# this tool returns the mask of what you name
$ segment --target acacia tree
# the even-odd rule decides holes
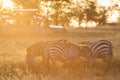
[[[85,17],[86,17],[86,25],[89,21],[95,21],[96,22],[97,19],[96,19],[98,15],[96,10],[96,3],[92,1],[89,1],[87,2],[87,8],[84,9]],[[87,25],[86,26],[87,26]]]
[[[84,11],[83,10],[85,9],[86,5],[86,1],[84,0],[78,0],[74,3],[72,3],[70,10],[71,8],[71,14],[72,16],[70,17],[76,17],[78,19],[79,25],[80,27],[80,25],[84,19]]]
[[[46,22],[50,22],[48,21],[50,17],[53,21],[55,25],[57,25],[62,24],[59,22],[63,20],[60,19],[66,18],[62,16],[65,15],[63,9],[62,11],[63,5],[64,5],[69,2],[71,1],[67,0],[28,0],[30,1],[26,0],[12,0],[13,2],[17,4],[17,6],[22,6],[24,8],[39,8],[40,11],[39,12],[41,12],[41,8],[40,5],[41,7],[40,3],[42,2],[47,3],[47,2],[51,2],[50,6],[43,6],[45,7],[49,7],[53,9],[51,10],[55,12],[51,14],[47,11],[46,15],[43,15],[44,19],[45,17]],[[65,21],[68,19],[64,19]],[[40,14],[42,13],[38,13]]]
[[[42,7],[41,7],[40,3],[43,2],[45,3],[50,2],[50,5],[45,7],[51,8],[51,10],[48,10],[46,14],[43,15],[43,16],[48,23],[50,21],[52,24],[57,25],[64,25],[62,26],[67,25],[68,27],[69,22],[72,17],[77,17],[75,18],[79,20],[79,26],[83,20],[87,22],[86,23],[90,21],[98,22],[100,24],[104,25],[106,23],[107,15],[106,16],[107,12],[110,10],[108,8],[108,11],[105,8],[99,9],[98,8],[98,7],[97,3],[98,4],[96,1],[98,0],[90,1],[92,0],[77,0],[77,2],[75,2],[76,4],[73,3],[72,0],[28,0],[30,1],[26,0],[11,0],[14,2],[18,5],[23,6],[23,8],[39,8],[40,12],[39,10],[40,13],[38,14],[43,14],[41,8],[44,8]],[[100,10],[98,12],[97,9]],[[47,9],[42,9],[45,10]]]
[[[98,22],[98,25],[105,25],[106,24],[107,14],[107,10],[103,7],[99,7],[100,10],[99,11],[97,17],[96,22]]]
[[[51,19],[53,25],[54,24],[54,25],[62,25],[65,26],[65,24],[64,23],[68,23],[67,21],[69,20],[67,18],[66,16],[68,16],[66,15],[67,13],[65,12],[65,9],[67,9],[66,7],[68,7],[68,5],[67,4],[71,2],[69,0],[43,0],[47,2],[51,2],[51,4],[49,6],[52,9],[52,13],[51,14],[49,14],[49,17]],[[63,23],[63,22],[65,22]]]
[[[67,14],[64,9],[66,9],[65,6],[66,4],[67,6],[67,2],[65,1],[54,1],[56,2],[52,2],[51,6],[54,11],[54,12],[51,16],[52,20],[53,19],[55,23],[55,25],[57,25],[61,24],[61,21],[65,21],[65,23],[67,19],[67,15],[65,14]]]

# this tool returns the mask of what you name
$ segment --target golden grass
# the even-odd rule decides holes
[[[1,35],[0,42],[0,80],[120,80],[120,56],[119,52],[120,40],[120,33],[117,31],[113,31],[110,29],[109,33],[105,32],[105,30],[101,31],[95,30],[89,30],[88,33],[86,29],[86,31],[80,30],[80,32],[74,30],[74,33],[58,34],[60,33],[52,34],[32,34],[32,36],[28,35],[12,35]],[[59,69],[56,74],[48,73],[44,73],[44,69],[39,65],[42,64],[38,62],[39,58],[38,61],[37,59],[34,67],[37,68],[34,70],[40,70],[37,72],[32,72],[32,70],[28,68],[26,63],[25,60],[26,51],[25,51],[28,46],[38,41],[43,40],[45,41],[50,40],[56,40],[59,39],[66,39],[70,41],[71,42],[76,43],[83,40],[96,41],[94,40],[106,39],[112,42],[113,44],[114,60],[113,58],[112,68],[110,68],[107,72],[105,69],[104,63],[101,61],[97,61],[95,65],[97,66],[94,69],[90,70],[91,69],[86,70],[82,64],[84,64],[84,60],[80,62],[82,63],[81,64],[79,68],[78,67],[74,69]]]

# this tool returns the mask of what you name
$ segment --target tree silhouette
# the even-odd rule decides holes
[[[68,20],[66,16],[67,13],[64,11],[65,7],[67,7],[67,3],[69,3],[69,0],[44,0],[47,1],[51,1],[51,3],[49,7],[52,8],[53,12],[52,14],[49,14],[49,18],[53,19],[52,20],[52,24],[57,25],[63,25],[64,27],[63,20],[64,22],[64,23]],[[67,23],[68,23],[68,22],[67,21]]]
[[[107,10],[103,7],[101,7],[101,9],[98,14],[96,22],[97,21],[101,27],[101,25],[104,25],[106,24],[107,15],[105,14],[107,14]]]
[[[69,23],[72,18],[74,17],[79,21],[79,25],[80,25],[82,21],[86,21],[87,24],[89,21],[93,21],[97,23],[99,23],[99,25],[104,25],[106,22],[108,14],[107,12],[111,10],[109,9],[105,9],[105,7],[101,8],[99,8],[97,1],[98,0],[77,0],[76,2],[72,2],[72,0],[28,0],[30,1],[26,0],[11,0],[14,2],[18,5],[23,7],[24,8],[38,8],[39,10],[39,15],[43,14],[42,11],[43,10],[47,10],[45,9],[41,9],[44,7],[41,7],[40,3],[43,2],[47,4],[49,1],[50,3],[50,5],[48,6],[44,6],[49,8],[52,10],[48,10],[43,16],[47,22],[48,23],[55,25],[59,25],[68,26]],[[113,11],[116,8],[112,8]],[[115,7],[117,6],[112,6]]]
[[[87,22],[91,21],[95,21],[96,23],[97,18],[97,14],[98,16],[96,9],[96,3],[92,1],[88,1],[87,4],[87,8],[85,8],[83,13],[85,13],[86,21],[86,25],[87,23]]]

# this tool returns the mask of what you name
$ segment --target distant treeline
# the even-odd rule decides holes
[[[89,22],[94,22],[98,24],[96,25],[105,25],[107,22],[107,20],[111,13],[115,11],[115,10],[120,11],[119,8],[118,4],[116,3],[112,4],[114,5],[109,6],[105,7],[107,6],[100,6],[97,1],[98,0],[75,0],[77,1],[69,0],[28,0],[30,1],[26,0],[11,0],[16,4],[15,7],[16,8],[20,9],[18,8],[31,9],[38,9],[38,13],[37,11],[34,15],[40,16],[45,20],[47,25],[60,25],[65,27],[69,27],[72,20],[73,22],[74,20],[78,22],[78,26],[80,26],[80,24],[84,22],[88,23]],[[2,10],[1,9],[1,17],[4,14]],[[10,12],[7,14],[12,15]],[[30,15],[28,14],[27,16],[31,16],[31,13]]]

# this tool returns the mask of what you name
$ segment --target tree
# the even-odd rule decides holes
[[[107,10],[103,7],[98,8],[100,9],[98,14],[97,17],[96,23],[97,21],[99,25],[105,25],[106,23],[107,16],[106,13],[107,15]]]
[[[96,3],[93,1],[88,1],[87,4],[87,8],[84,9],[84,11],[86,19],[86,25],[87,23],[87,22],[91,21],[95,21],[96,22],[98,14],[97,15],[96,7]]]
[[[55,25],[59,25],[59,22],[62,21],[61,19],[65,20],[63,18],[68,17],[65,14],[64,10],[63,10],[63,5],[67,5],[67,3],[63,1],[56,1],[51,5],[52,9],[54,9],[55,12],[51,16],[55,23]],[[63,17],[62,16],[63,16]],[[62,17],[62,18],[61,17]]]
[[[50,2],[50,5],[49,6],[45,6],[51,9],[51,13],[49,10],[47,10],[47,14],[46,15],[48,19],[49,21],[50,19],[50,23],[52,20],[52,24],[57,25],[63,25],[64,27],[63,21],[66,21],[64,22],[65,24],[67,20],[68,20],[66,16],[68,16],[66,14],[68,13],[64,11],[66,10],[64,9],[67,9],[69,1],[70,0],[42,0],[45,2]]]
[[[83,19],[84,19],[84,14],[83,10],[86,5],[86,1],[81,1],[83,0],[79,1],[80,0],[76,1],[76,4],[74,4],[75,6],[72,10],[73,14],[74,12],[73,16],[77,17],[79,20],[79,27],[80,25],[81,24]],[[81,3],[82,3],[82,4],[81,5]]]
[[[100,24],[104,25],[106,22],[108,15],[107,16],[109,10],[111,9],[105,9],[105,7],[98,6],[97,0],[76,0],[76,2],[73,2],[73,0],[28,0],[30,1],[26,0],[11,0],[14,2],[18,5],[23,7],[24,8],[38,8],[39,10],[39,15],[42,15],[48,23],[56,25],[61,25],[65,26],[69,24],[70,19],[74,17],[79,21],[79,25],[83,22],[81,21],[86,21],[86,23],[91,22],[89,21],[93,21]],[[41,5],[41,3],[45,3],[45,6]],[[50,3],[49,4],[49,5],[46,4]],[[114,9],[113,7],[112,9]]]

